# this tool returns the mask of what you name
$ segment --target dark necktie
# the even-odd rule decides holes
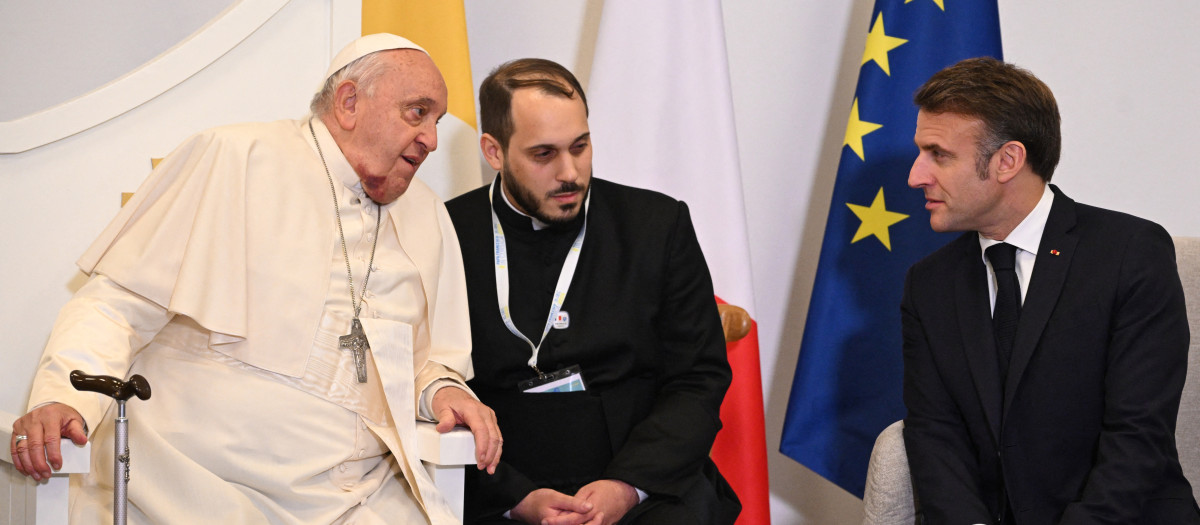
[[[993,312],[993,326],[999,356],[1002,379],[1006,377],[1020,314],[1021,302],[1021,292],[1015,269],[1015,261],[1016,247],[1006,243],[998,243],[986,249],[986,256],[990,262],[997,281],[997,291],[995,305]]]

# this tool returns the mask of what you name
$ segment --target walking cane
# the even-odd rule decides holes
[[[144,377],[135,374],[125,382],[111,376],[91,375],[75,370],[70,373],[70,382],[76,390],[101,393],[115,399],[118,404],[118,414],[115,420],[114,481],[114,500],[113,521],[114,525],[125,525],[127,517],[127,485],[129,480],[130,456],[128,445],[128,423],[125,410],[126,401],[135,395],[140,399],[147,400],[151,395],[150,385]]]

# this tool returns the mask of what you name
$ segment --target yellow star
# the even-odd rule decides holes
[[[860,160],[865,160],[862,137],[882,127],[881,124],[863,121],[859,119],[858,103],[856,98],[853,103],[851,112],[845,134],[843,145],[848,146],[859,156]]]
[[[944,0],[933,0],[933,1],[944,13],[945,9],[944,4]],[[914,0],[905,0],[905,4],[912,2]]]
[[[890,72],[888,52],[906,43],[908,40],[885,35],[882,13],[880,11],[871,30],[868,34],[862,60],[862,65],[874,60],[889,77]]]
[[[876,236],[879,240],[889,251],[891,251],[889,230],[890,226],[908,217],[908,215],[890,211],[885,208],[884,195],[881,187],[870,207],[847,203],[846,204],[862,222],[850,243],[856,242],[871,235]]]

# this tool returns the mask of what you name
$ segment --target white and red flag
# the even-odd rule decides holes
[[[746,221],[720,0],[663,0],[652,2],[633,0],[605,0],[602,13],[593,64],[587,88],[590,110],[589,124],[595,140],[595,176],[629,185],[656,190],[687,202],[713,280],[717,300],[735,304],[755,314]],[[710,454],[732,486],[744,506],[737,525],[769,525],[769,489],[757,331],[756,324],[744,339],[727,345],[734,379],[721,408],[722,429]]]

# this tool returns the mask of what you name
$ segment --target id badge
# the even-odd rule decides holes
[[[579,365],[574,365],[532,379],[521,381],[517,385],[519,390],[525,393],[553,393],[585,391],[586,389]]]

